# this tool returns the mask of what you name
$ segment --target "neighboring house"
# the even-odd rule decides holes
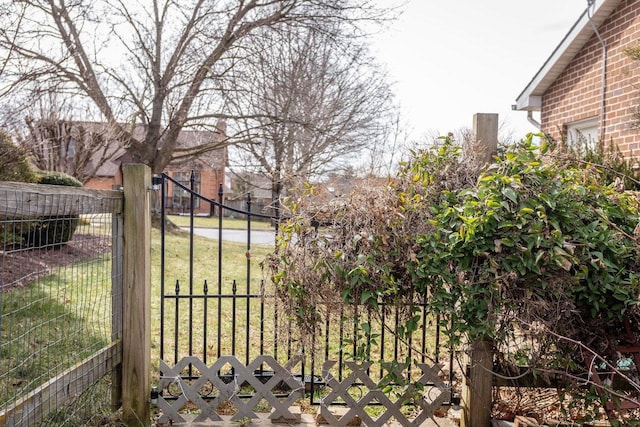
[[[186,187],[190,189],[192,172],[194,180],[193,185],[194,191],[208,200],[219,201],[220,184],[223,187],[223,204],[228,196],[225,181],[225,171],[227,162],[226,148],[203,154],[199,159],[179,164],[170,164],[165,171],[171,178],[179,182]],[[170,213],[190,213],[190,192],[179,187],[167,183],[165,190],[165,208]],[[214,205],[196,196],[194,200],[194,214],[199,215],[214,215]]]
[[[222,145],[222,147],[202,154],[196,160],[182,161],[175,161],[169,164],[164,172],[187,187],[190,187],[191,173],[194,172],[194,187],[195,191],[208,199],[218,201],[220,185],[222,185],[224,193],[228,193],[228,184],[225,179],[225,173],[228,162],[227,146]],[[101,189],[111,189],[118,188],[122,185],[121,164],[129,162],[129,157],[124,149],[120,149],[99,168],[95,176],[84,185],[88,188]],[[213,141],[222,143],[226,137],[224,125],[219,125],[216,132],[183,130],[178,137],[178,148],[188,148]],[[185,213],[189,211],[190,198],[189,193],[174,185],[166,185],[165,190],[165,204],[167,211],[175,213]],[[213,212],[213,208],[207,203],[195,198],[195,214],[209,214]],[[224,194],[225,199],[229,194]]]
[[[627,157],[638,156],[640,152],[640,131],[638,127],[640,107],[640,61],[634,61],[624,50],[640,47],[640,1],[630,0],[594,0],[592,5],[588,7],[517,99],[515,109],[528,112],[530,120],[544,132],[556,140],[566,139],[569,144],[582,139],[591,142],[604,141],[605,145],[616,144],[621,153]]]
[[[251,212],[270,215],[274,214],[272,207],[273,196],[272,189],[272,183],[269,178],[261,174],[246,172],[240,172],[236,173],[232,172],[229,175],[229,181],[232,189],[232,193],[229,197],[226,204],[236,209],[246,211],[248,208],[247,198],[249,193],[251,196]]]

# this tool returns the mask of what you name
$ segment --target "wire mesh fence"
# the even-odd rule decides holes
[[[121,253],[114,249],[123,235],[117,219],[123,201],[116,192],[91,192],[86,190],[0,183],[0,425],[69,425],[70,419],[78,416],[72,411],[65,415],[64,407],[74,407],[73,402],[117,365],[117,346],[121,313],[121,288],[115,284],[121,283]],[[111,404],[111,393],[102,393],[104,398]]]

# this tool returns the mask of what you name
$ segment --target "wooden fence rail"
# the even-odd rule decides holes
[[[8,182],[0,182],[0,219],[21,217],[43,217],[55,215],[96,214],[100,213],[121,214],[123,204],[121,192],[108,190],[94,190],[65,186]]]

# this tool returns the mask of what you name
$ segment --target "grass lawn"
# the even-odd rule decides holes
[[[165,247],[164,312],[161,316],[160,232],[152,229],[152,292],[151,297],[152,383],[157,384],[159,375],[160,335],[164,334],[164,360],[170,364],[189,354],[206,358],[209,365],[220,355],[235,354],[240,362],[252,361],[259,354],[279,355],[278,360],[285,361],[302,350],[302,343],[291,322],[283,313],[281,304],[274,297],[269,272],[262,269],[261,263],[274,246],[254,245],[248,251],[245,244],[224,242],[193,236],[193,263],[190,259],[190,235],[182,232],[170,233],[165,236]],[[56,270],[50,276],[26,286],[0,294],[1,321],[0,328],[0,405],[28,392],[103,346],[110,342],[111,302],[110,258],[106,257],[85,260]],[[316,374],[325,356],[336,360],[344,351],[345,357],[358,342],[348,341],[353,335],[354,321],[377,323],[362,312],[355,320],[347,313],[332,312],[330,325],[318,332]],[[108,384],[98,386],[105,396],[99,398],[108,414]],[[384,343],[386,358],[393,355],[393,339],[388,331],[388,341]],[[69,413],[57,411],[54,417],[68,420]],[[307,370],[313,349],[307,347]],[[428,336],[428,348],[433,349],[433,336]],[[231,227],[239,222],[230,222],[224,227]],[[187,295],[196,295],[193,299],[183,298]],[[165,318],[161,331],[161,317]],[[177,217],[187,221],[189,217]],[[419,346],[416,340],[412,345]]]
[[[110,343],[111,329],[111,264],[109,256],[94,259],[85,260],[56,270],[53,274],[23,287],[0,293],[0,407],[24,395]]]
[[[219,217],[206,217],[196,216],[194,219],[194,226],[201,228],[219,228]],[[247,229],[247,220],[224,217],[222,221],[222,228],[227,229]],[[256,219],[252,219],[251,224],[251,230],[267,230],[272,231],[276,228],[270,222]],[[176,225],[180,227],[190,227],[190,217],[181,215],[169,215],[168,219]]]
[[[273,250],[273,246],[253,245],[249,252],[244,243],[222,242],[222,268],[219,268],[219,248],[218,241],[197,236],[193,236],[193,264],[190,263],[189,238],[188,233],[172,233],[165,236],[165,297],[164,329],[165,361],[173,360],[174,350],[177,344],[179,358],[190,353],[202,357],[217,357],[219,347],[221,354],[245,353],[247,330],[250,335],[252,349],[259,349],[254,332],[260,329],[259,322],[266,320],[260,319],[257,305],[260,300],[257,296],[263,291],[263,283],[270,283],[260,264],[268,253]],[[160,350],[160,296],[161,292],[160,255],[160,232],[152,230],[152,361],[157,364]],[[177,285],[179,295],[197,295],[195,299],[175,299]],[[204,298],[206,281],[208,295],[223,295],[223,297]],[[251,318],[247,318],[247,304],[253,307]],[[254,295],[250,298],[246,297],[230,298],[236,295]],[[189,347],[189,335],[192,343]],[[264,291],[272,294],[270,289]]]
[[[245,244],[222,242],[222,271],[218,265],[218,241],[194,236],[193,269],[189,269],[189,235],[185,233],[166,234],[165,281],[164,318],[164,337],[163,360],[171,365],[185,356],[191,354],[206,359],[209,364],[217,359],[218,355],[234,354],[242,362],[251,361],[262,352],[273,355],[277,344],[278,360],[286,361],[288,356],[303,350],[302,345],[308,346],[304,350],[309,362],[312,352],[308,342],[302,342],[295,326],[284,313],[282,303],[273,297],[274,291],[268,271],[264,271],[260,265],[273,246],[254,245],[248,254]],[[412,346],[411,357],[422,360],[417,350],[422,346],[422,337],[418,332],[411,343],[401,342],[393,335],[397,319],[389,313],[385,319],[387,328],[383,333],[380,329],[380,320],[361,310],[355,317],[348,307],[344,312],[336,311],[329,313],[330,323],[323,322],[316,334],[316,362],[322,364],[325,356],[337,361],[341,357],[348,361],[355,348],[362,348],[365,338],[361,336],[354,344],[353,340],[355,323],[369,322],[378,345],[372,342],[372,357],[388,360],[408,354],[408,345]],[[152,236],[152,362],[156,367],[160,356],[160,234],[153,229]],[[434,354],[435,340],[433,333],[426,333],[425,344],[429,354]],[[204,298],[205,279],[207,283],[207,294],[214,297]],[[182,298],[176,297],[176,284],[180,285],[178,293]],[[186,295],[196,295],[195,299],[187,299]],[[425,322],[434,323],[430,315]],[[394,350],[397,345],[399,353]]]

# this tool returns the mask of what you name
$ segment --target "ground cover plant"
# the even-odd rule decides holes
[[[570,377],[587,370],[592,355],[597,362],[614,366],[622,359],[617,346],[638,340],[638,300],[640,269],[638,246],[638,199],[636,193],[624,191],[603,179],[605,169],[589,162],[576,162],[530,135],[519,144],[503,151],[488,168],[478,169],[473,147],[467,151],[445,138],[440,145],[415,152],[396,177],[383,186],[361,188],[341,203],[334,203],[326,233],[316,233],[310,226],[317,213],[312,202],[315,189],[308,187],[305,198],[284,204],[292,211],[271,260],[273,276],[283,300],[289,302],[289,313],[308,329],[323,319],[322,304],[359,304],[378,314],[382,305],[404,307],[404,319],[397,333],[403,335],[421,326],[415,312],[416,302],[424,298],[451,342],[457,344],[480,338],[490,340],[501,364],[525,363],[539,374],[563,373]],[[598,416],[593,404],[613,397],[600,394],[586,404],[581,416]],[[614,399],[628,399],[626,395],[614,395]]]

